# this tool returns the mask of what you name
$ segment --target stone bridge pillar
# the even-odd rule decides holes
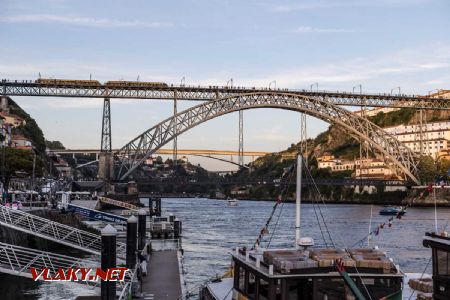
[[[114,179],[114,158],[112,153],[110,152],[100,152],[99,157],[98,178],[100,180],[108,181],[112,179]]]

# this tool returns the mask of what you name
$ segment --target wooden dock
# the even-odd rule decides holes
[[[181,287],[180,279],[178,258],[177,254],[178,250],[165,250],[161,251],[154,251],[147,265],[147,276],[143,277],[142,284],[143,299],[152,300],[150,299],[159,300],[176,300],[180,297],[182,292]]]

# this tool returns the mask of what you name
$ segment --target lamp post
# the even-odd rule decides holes
[[[393,91],[397,89],[398,89],[399,92],[398,95],[402,94],[401,93],[401,87],[399,86],[397,87],[396,87],[392,89],[391,90],[390,94],[392,95]]]
[[[274,90],[276,90],[276,80],[274,80],[270,82],[269,85],[269,91],[271,88],[272,82],[274,85]]]
[[[180,86],[185,86],[185,77],[184,75],[181,79]]]
[[[316,87],[318,93],[319,88],[318,90],[319,85],[318,82],[316,82],[310,85],[310,87],[311,93],[313,90],[313,86],[317,86]]]
[[[361,95],[362,93],[362,85],[360,84],[358,85],[353,87],[353,93],[355,93],[355,89],[359,87],[360,93]]]

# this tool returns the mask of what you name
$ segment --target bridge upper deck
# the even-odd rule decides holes
[[[151,99],[174,100],[172,99],[184,100],[209,101],[239,94],[252,93],[265,93],[269,92],[278,93],[286,93],[320,98],[336,105],[353,106],[388,107],[410,107],[430,109],[450,109],[450,100],[438,96],[431,98],[426,96],[414,95],[404,95],[355,93],[334,91],[316,91],[285,89],[275,89],[251,87],[202,86],[178,86],[174,85],[164,86],[145,86],[128,87],[109,85],[84,85],[72,83],[61,84],[43,83],[37,83],[33,81],[12,81],[3,79],[0,84],[0,93],[5,96],[31,96],[66,97],[107,98]]]

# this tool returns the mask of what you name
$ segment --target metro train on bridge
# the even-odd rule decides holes
[[[78,80],[56,79],[52,79],[40,78],[36,80],[35,79],[35,83],[44,85],[47,84],[65,86],[79,86],[94,87],[103,85],[99,81],[95,80]],[[168,87],[167,83],[159,82],[151,82],[129,81],[107,81],[103,86],[112,87],[118,87],[122,88],[127,87],[134,88],[132,87],[139,88],[143,88],[147,87],[151,88]]]

